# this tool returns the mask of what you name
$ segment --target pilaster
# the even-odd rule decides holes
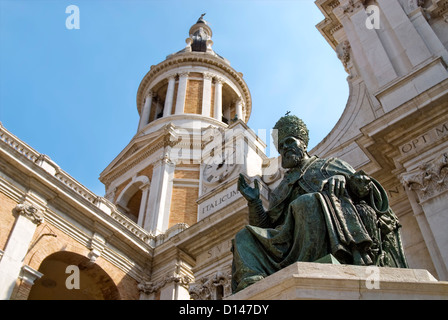
[[[22,269],[23,260],[26,255],[37,226],[43,222],[43,216],[41,211],[34,205],[26,202],[22,204],[18,204],[14,210],[14,212],[17,216],[16,221],[8,240],[4,253],[0,262],[0,299],[5,300],[10,299],[17,280]]]
[[[417,168],[409,172],[402,174],[402,181],[408,192],[414,212],[416,215],[423,214],[425,218],[423,222],[429,226],[428,229],[425,224],[421,227],[423,235],[427,244],[436,269],[439,275],[442,280],[448,280],[448,252],[446,249],[448,246],[448,236],[446,230],[448,223],[448,181],[446,181],[448,174],[448,154],[444,153],[436,158],[421,165]]]
[[[144,229],[156,235],[164,232],[168,229],[171,198],[175,165],[168,157],[164,157],[155,163],[154,164],[148,200],[147,213],[144,223]],[[169,150],[165,150],[165,154],[169,154]]]
[[[431,54],[422,39],[398,1],[382,0],[377,0],[382,13],[387,20],[390,27],[391,28],[386,31],[394,34],[394,39],[400,43],[404,51],[403,54],[408,58],[412,68],[413,68],[431,57]]]
[[[366,27],[366,23],[370,21],[364,6],[363,1],[357,0],[341,0],[341,4],[333,11],[336,16],[342,25],[347,35],[347,38],[352,48],[355,60],[360,70],[359,71],[365,80],[370,92],[373,94],[380,88],[395,79],[397,75],[393,66],[375,29]]]

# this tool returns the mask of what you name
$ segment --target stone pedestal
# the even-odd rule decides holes
[[[298,262],[266,278],[227,298],[227,300],[292,300],[315,299],[364,300],[409,299],[448,299],[448,282],[438,281],[426,270],[369,267],[346,265],[339,265]]]

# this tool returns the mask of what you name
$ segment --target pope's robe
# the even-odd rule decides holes
[[[260,200],[249,205],[249,225],[237,233],[233,241],[232,290],[236,292],[257,281],[297,261],[312,262],[332,253],[342,264],[369,265],[387,265],[399,267],[406,267],[398,232],[399,225],[395,216],[389,206],[386,194],[380,184],[373,179],[369,196],[361,200],[345,189],[343,196],[337,197],[328,192],[328,179],[336,175],[344,175],[348,185],[356,171],[348,164],[337,158],[325,159],[311,156],[302,167],[290,170],[276,189],[271,192],[269,211],[264,211]],[[394,234],[391,240],[393,250],[382,254],[379,259],[375,253],[381,250],[381,238],[385,238],[390,233]]]

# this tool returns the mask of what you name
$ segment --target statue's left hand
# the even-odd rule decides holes
[[[346,180],[344,176],[342,175],[336,175],[334,176],[333,176],[327,180],[326,184],[328,187],[329,194],[337,197],[341,197],[344,194],[346,185]]]

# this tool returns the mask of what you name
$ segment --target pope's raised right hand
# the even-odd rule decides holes
[[[250,202],[254,202],[260,198],[260,190],[258,180],[255,179],[254,183],[255,187],[255,188],[250,187],[247,183],[243,175],[241,174],[240,174],[238,182],[238,189],[246,200]]]

